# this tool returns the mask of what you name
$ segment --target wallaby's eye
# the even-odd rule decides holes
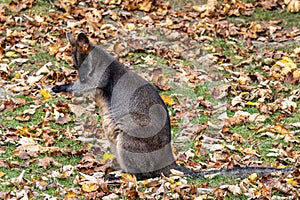
[[[78,45],[72,50],[72,56],[74,63],[74,68],[78,70],[81,66],[83,62],[87,56],[87,54],[83,52],[82,51]]]

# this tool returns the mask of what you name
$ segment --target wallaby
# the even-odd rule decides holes
[[[94,92],[95,96],[95,101],[101,110],[102,122],[105,134],[109,141],[112,152],[115,154],[117,161],[124,172],[134,174],[139,180],[142,179],[156,177],[163,174],[167,176],[171,174],[170,169],[179,170],[190,176],[201,177],[208,174],[219,174],[227,176],[244,177],[252,173],[264,174],[279,171],[287,173],[292,171],[292,169],[280,169],[269,167],[235,167],[231,169],[225,169],[206,171],[193,171],[177,164],[173,155],[171,147],[171,128],[169,115],[166,107],[157,90],[152,85],[135,73],[126,68],[112,56],[96,45],[92,43],[84,33],[80,33],[76,40],[71,34],[67,34],[67,38],[72,47],[72,56],[74,63],[74,68],[78,70],[79,80],[73,83],[53,87],[52,89],[55,93],[62,92],[72,92],[76,95],[80,95],[88,92]]]

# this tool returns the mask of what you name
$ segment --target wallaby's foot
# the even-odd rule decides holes
[[[118,180],[122,178],[121,176],[110,175],[106,175],[105,177],[104,175],[104,180],[113,181]]]
[[[69,88],[74,84],[72,83],[70,84],[61,85],[57,86],[57,85],[53,87],[52,86],[52,91],[56,93],[62,92],[66,92],[70,90],[67,88]]]

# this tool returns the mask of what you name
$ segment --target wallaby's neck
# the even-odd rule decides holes
[[[110,102],[111,97],[113,90],[115,86],[123,75],[127,73],[128,71],[122,64],[111,55],[103,50],[100,46],[95,46],[93,50],[91,52],[93,60],[94,65],[92,66],[97,66],[97,70],[101,72],[100,74],[103,74],[102,78],[103,78],[106,83],[104,87],[102,88],[101,88],[103,92],[103,96],[106,100],[106,101]]]
[[[111,55],[105,51],[99,46],[95,46],[91,52],[90,53],[91,58],[93,58],[93,62],[98,64],[96,66],[100,67],[104,69],[111,65],[112,62],[115,61],[115,58]]]

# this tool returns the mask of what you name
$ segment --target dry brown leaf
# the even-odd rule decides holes
[[[16,1],[11,1],[11,2],[8,7],[12,12],[21,12],[19,11],[24,10],[28,8],[32,7],[32,6],[34,2],[34,0],[18,0]]]
[[[168,80],[166,76],[162,73],[162,69],[160,68],[156,68],[158,69],[154,69],[152,75],[152,80],[153,84],[159,88],[159,89],[164,90],[169,90],[170,88],[170,86],[168,84]]]
[[[46,157],[44,158],[40,158],[38,162],[38,166],[40,167],[49,168],[51,164],[51,162],[54,166],[61,167],[62,165],[53,158],[51,157]]]
[[[298,0],[284,0],[285,4],[289,5],[287,6],[287,10],[291,12],[299,12],[300,8],[300,1]]]
[[[15,118],[15,119],[19,121],[24,121],[22,122],[29,121],[30,120],[30,116],[28,115],[20,115]]]
[[[91,192],[96,191],[99,187],[99,185],[95,183],[83,183],[82,186],[82,190],[85,192]]]

